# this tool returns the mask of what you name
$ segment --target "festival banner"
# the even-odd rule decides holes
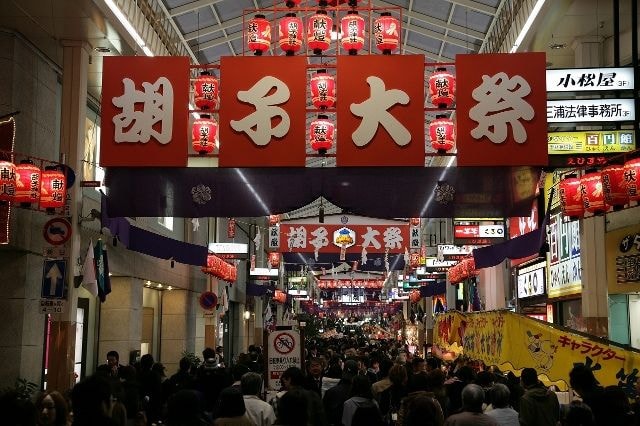
[[[569,373],[575,364],[584,364],[592,369],[596,378],[602,386],[620,386],[631,398],[635,393],[635,383],[640,365],[640,353],[629,351],[608,341],[590,337],[572,332],[560,327],[508,311],[477,312],[464,314],[456,311],[452,311],[436,316],[434,331],[434,353],[450,358],[463,355],[475,360],[482,360],[488,365],[496,365],[503,371],[513,371],[518,373],[525,367],[534,367],[545,381],[556,384],[563,390],[568,389]]]

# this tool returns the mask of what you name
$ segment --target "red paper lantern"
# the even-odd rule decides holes
[[[437,68],[436,72],[429,77],[429,90],[432,104],[439,108],[448,108],[453,104],[455,97],[455,76],[447,72],[445,68]]]
[[[236,222],[234,218],[229,218],[228,220],[227,237],[231,239],[235,238],[236,232]]]
[[[328,117],[324,115],[319,115],[317,120],[311,121],[309,133],[309,140],[312,149],[319,152],[321,154],[325,154],[333,146],[335,128],[334,124],[328,120]]]
[[[63,207],[66,199],[66,193],[67,187],[65,175],[55,166],[46,166],[41,176],[40,203],[40,207],[51,211],[57,208]]]
[[[274,226],[278,224],[280,221],[280,215],[270,215],[269,218],[269,224],[270,226]]]
[[[630,201],[640,201],[640,195],[638,192],[637,181],[640,174],[640,158],[638,158],[627,161],[624,166],[624,180],[627,191],[628,196]]]
[[[319,10],[309,19],[307,29],[307,43],[309,48],[312,49],[315,55],[319,55],[330,47],[331,35],[331,31],[333,24],[332,18],[328,16],[326,10]]]
[[[608,207],[605,203],[601,177],[600,173],[594,171],[584,174],[580,180],[580,190],[584,207],[587,212],[594,213],[602,213],[606,211]]]
[[[420,263],[420,257],[419,253],[412,252],[411,254],[410,252],[410,258],[409,265],[410,263],[410,268],[414,269],[419,267]]]
[[[192,143],[193,149],[201,155],[204,155],[210,153],[214,150],[216,144],[218,125],[216,121],[207,115],[202,115],[199,119],[195,120],[192,126]]]
[[[420,224],[420,218],[410,218],[410,225],[413,226],[419,226]]]
[[[286,301],[287,296],[286,295],[283,291],[279,290],[275,290],[274,295],[272,299],[277,303],[282,304],[284,304]]]
[[[584,207],[580,191],[581,181],[574,175],[567,175],[560,183],[559,188],[559,192],[562,214],[573,219],[581,217],[584,215]]]
[[[349,55],[356,55],[358,51],[362,49],[364,45],[365,33],[365,22],[364,18],[360,16],[356,10],[350,10],[347,15],[342,18],[341,23],[342,36],[341,43],[343,48],[348,51]]]
[[[9,161],[0,161],[0,202],[10,202],[14,201],[15,194],[16,188],[16,168],[15,164]]]
[[[326,70],[319,70],[311,79],[310,86],[311,84],[311,90],[312,102],[315,108],[331,108],[334,104],[336,100],[335,89],[335,81],[334,77],[326,72]]]
[[[627,204],[629,198],[627,192],[627,190],[624,179],[624,165],[610,165],[605,167],[601,170],[602,184],[606,204],[614,207],[615,208],[619,208]]]
[[[380,18],[376,19],[374,23],[374,30],[373,30],[376,47],[384,54],[390,54],[398,47],[399,43],[400,26],[399,22],[396,18],[392,17],[390,12],[383,12]]]
[[[232,282],[236,281],[237,277],[237,268],[212,253],[207,256],[207,265],[201,268],[202,272],[203,272],[225,281]]]
[[[271,41],[271,27],[269,21],[266,20],[264,15],[258,14],[248,22],[246,34],[247,34],[247,44],[249,49],[254,51],[255,56],[259,56],[270,48]]]
[[[276,269],[280,266],[280,253],[278,252],[270,252],[268,256],[268,262],[271,266],[271,268]]]
[[[28,207],[32,203],[38,203],[40,197],[41,175],[41,170],[37,167],[29,160],[23,160],[20,164],[16,166],[16,188],[14,200],[17,203],[21,203],[24,207]]]
[[[194,103],[199,110],[213,110],[217,108],[219,104],[219,81],[207,71],[203,71],[194,83]]]
[[[279,23],[279,46],[289,57],[300,50],[302,46],[303,28],[303,24],[301,18],[296,17],[295,13],[288,13]]]
[[[436,120],[432,121],[429,126],[431,145],[439,154],[443,154],[453,149],[455,146],[456,135],[455,126],[452,120],[442,115],[437,115]]]
[[[413,290],[409,295],[409,299],[411,303],[415,303],[414,304],[419,302],[421,298],[420,291],[418,290]]]
[[[292,8],[298,6],[301,2],[301,0],[286,0],[285,3],[287,7]]]

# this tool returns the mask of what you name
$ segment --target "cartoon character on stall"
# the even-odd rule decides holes
[[[541,333],[535,334],[531,333],[528,329],[526,332],[527,336],[526,343],[526,347],[535,363],[535,367],[540,370],[548,371],[552,366],[555,353],[557,349],[557,346],[547,339],[541,339],[542,335]]]

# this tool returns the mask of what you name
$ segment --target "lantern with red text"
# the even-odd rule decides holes
[[[455,142],[456,136],[455,125],[452,120],[443,115],[437,115],[435,120],[430,123],[429,129],[431,145],[439,154],[443,154],[451,150],[455,147]]]
[[[268,262],[271,268],[275,269],[279,268],[280,264],[280,253],[278,252],[270,252],[268,256]]]
[[[194,83],[194,102],[198,110],[213,110],[217,108],[219,103],[219,84],[218,79],[213,76],[207,71],[203,71]]]
[[[280,220],[280,215],[270,215],[268,221],[269,219],[269,225],[272,226],[279,224]]]
[[[627,203],[629,198],[627,193],[627,189],[624,180],[624,165],[610,165],[605,167],[601,171],[602,187],[606,204],[614,207],[614,209],[619,209]]]
[[[376,19],[374,23],[374,30],[373,30],[376,47],[384,54],[390,55],[399,45],[399,39],[400,27],[399,22],[396,18],[392,17],[390,12],[383,12],[380,18]]]
[[[275,290],[272,300],[276,302],[276,303],[283,304],[286,302],[286,297],[287,299],[286,293],[280,290]]]
[[[608,207],[605,203],[604,196],[604,192],[602,186],[601,174],[597,172],[593,171],[583,175],[580,181],[580,190],[584,207],[587,212],[594,213],[602,213],[606,211]]]
[[[362,49],[364,45],[365,33],[365,22],[364,18],[360,16],[356,10],[350,10],[347,15],[341,19],[341,24],[342,36],[341,43],[343,48],[348,51],[349,55],[357,55],[358,51]]]
[[[640,195],[638,192],[637,181],[640,176],[640,158],[636,158],[625,162],[624,169],[624,180],[628,196],[630,201],[640,201]]]
[[[218,125],[216,121],[203,114],[199,119],[195,120],[192,126],[192,146],[194,150],[201,155],[204,155],[213,152],[216,144]]]
[[[281,49],[286,52],[286,56],[290,56],[301,49],[303,37],[303,24],[301,18],[296,17],[295,13],[287,13],[284,18],[281,19],[279,23],[279,44]]]
[[[271,40],[271,27],[269,21],[266,20],[264,15],[258,14],[248,22],[246,34],[247,34],[247,45],[250,50],[254,51],[254,55],[259,56],[270,48]]]
[[[435,73],[430,76],[429,81],[429,91],[431,99],[433,105],[439,108],[448,108],[453,104],[455,97],[455,76],[447,72],[445,68],[437,68]]]
[[[15,192],[16,188],[16,168],[15,164],[9,161],[0,161],[0,202],[6,203],[14,201]]]
[[[24,207],[29,207],[32,203],[36,203],[39,201],[41,180],[41,170],[29,160],[24,160],[16,166],[16,186],[14,202],[19,203]]]
[[[47,212],[52,213],[57,208],[63,207],[66,199],[66,176],[55,166],[46,166],[41,176],[40,203],[40,207],[45,208]]]
[[[573,173],[572,175],[568,175],[560,182],[559,189],[559,196],[563,215],[564,215],[572,219],[581,218],[584,214],[584,207],[580,190],[581,185],[580,180]]]
[[[321,154],[325,154],[333,146],[335,126],[331,121],[329,121],[327,115],[319,115],[317,119],[310,123],[309,138],[311,148]]]
[[[326,72],[326,70],[318,70],[318,72],[312,77],[310,82],[312,102],[315,108],[321,108],[323,109],[332,107],[336,101],[335,86],[335,81],[334,77]]]
[[[331,33],[333,22],[332,18],[328,16],[326,10],[319,10],[309,19],[307,27],[307,43],[309,48],[312,49],[315,55],[319,55],[321,54],[330,47]]]
[[[411,252],[409,258],[409,264],[410,268],[415,269],[419,267],[420,263],[420,257],[419,253],[413,252]]]

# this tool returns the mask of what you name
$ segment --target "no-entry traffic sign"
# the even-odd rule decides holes
[[[66,219],[61,217],[57,217],[50,220],[45,223],[43,230],[43,237],[49,244],[54,245],[61,245],[66,243],[70,239],[72,231],[70,222]]]

